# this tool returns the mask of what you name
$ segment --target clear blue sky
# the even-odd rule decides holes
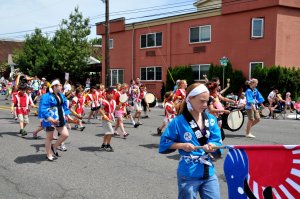
[[[56,25],[58,25],[62,19],[67,19],[70,13],[71,13],[77,5],[85,18],[90,17],[91,19],[91,25],[104,20],[105,6],[101,0],[0,0],[0,39],[5,39],[9,38],[22,40],[25,34],[31,33],[29,32],[25,32],[10,34],[6,34],[20,31],[31,30],[37,27],[40,28]],[[127,19],[175,11],[174,13],[170,13],[169,15],[175,15],[179,10],[178,14],[185,12],[191,12],[193,8],[193,3],[196,0],[110,0],[110,5],[111,19],[115,18],[124,17]],[[43,32],[49,32],[50,36],[58,27],[50,27],[52,28],[42,29]],[[152,19],[150,18],[143,18],[127,20],[126,23]],[[92,26],[90,38],[96,38],[95,27]],[[152,18],[164,17],[168,15],[159,15]],[[150,8],[147,10],[138,10],[142,8]],[[120,13],[120,11],[129,11],[126,13]],[[130,12],[137,12],[135,13],[128,13]]]

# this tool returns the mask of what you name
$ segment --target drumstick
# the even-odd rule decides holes
[[[227,149],[231,147],[227,146],[211,146],[213,150],[214,149]],[[204,146],[195,146],[196,149],[204,149]]]

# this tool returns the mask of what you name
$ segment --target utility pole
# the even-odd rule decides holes
[[[110,85],[110,68],[109,51],[109,18],[109,0],[102,0],[105,1],[105,83],[106,87],[109,87]]]

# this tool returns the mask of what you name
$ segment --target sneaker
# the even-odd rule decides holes
[[[114,136],[118,136],[119,138],[120,134],[116,132],[115,132],[114,131]]]
[[[244,135],[248,138],[255,138],[255,136],[254,135],[250,133],[251,134],[248,134]]]
[[[27,135],[27,132],[24,130],[22,130],[21,135],[22,133],[22,137],[23,137]]]
[[[63,143],[57,148],[62,151],[67,151],[67,149],[64,143]]]
[[[131,134],[127,133],[124,133],[123,138],[126,139],[126,137],[127,137]]]
[[[100,152],[101,151],[105,150],[106,146],[107,145],[102,144],[100,148]]]
[[[160,135],[162,134],[162,132],[160,128],[157,128],[157,134]]]
[[[136,128],[141,124],[136,123],[134,126],[134,128]]]
[[[108,152],[114,152],[113,148],[108,144],[107,146],[106,144],[105,150]]]
[[[82,131],[86,128],[83,126],[82,127],[78,127],[78,130]]]
[[[14,117],[15,120],[18,120],[18,117]]]
[[[135,124],[141,125],[143,124],[139,121]]]

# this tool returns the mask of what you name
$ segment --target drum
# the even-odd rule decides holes
[[[121,94],[119,100],[122,104],[123,103],[127,102],[128,98],[127,94],[123,93],[125,94]]]
[[[147,93],[145,96],[145,101],[148,103],[149,107],[154,107],[156,104],[156,96],[155,98],[154,94],[150,93]]]
[[[228,114],[223,114],[222,117],[222,127],[225,129],[232,131],[237,131],[243,126],[244,120],[244,116],[240,110],[236,109],[234,109]]]
[[[270,111],[268,107],[264,107],[264,108],[260,110],[262,111],[260,111],[262,116],[265,117],[269,116],[270,115]]]

